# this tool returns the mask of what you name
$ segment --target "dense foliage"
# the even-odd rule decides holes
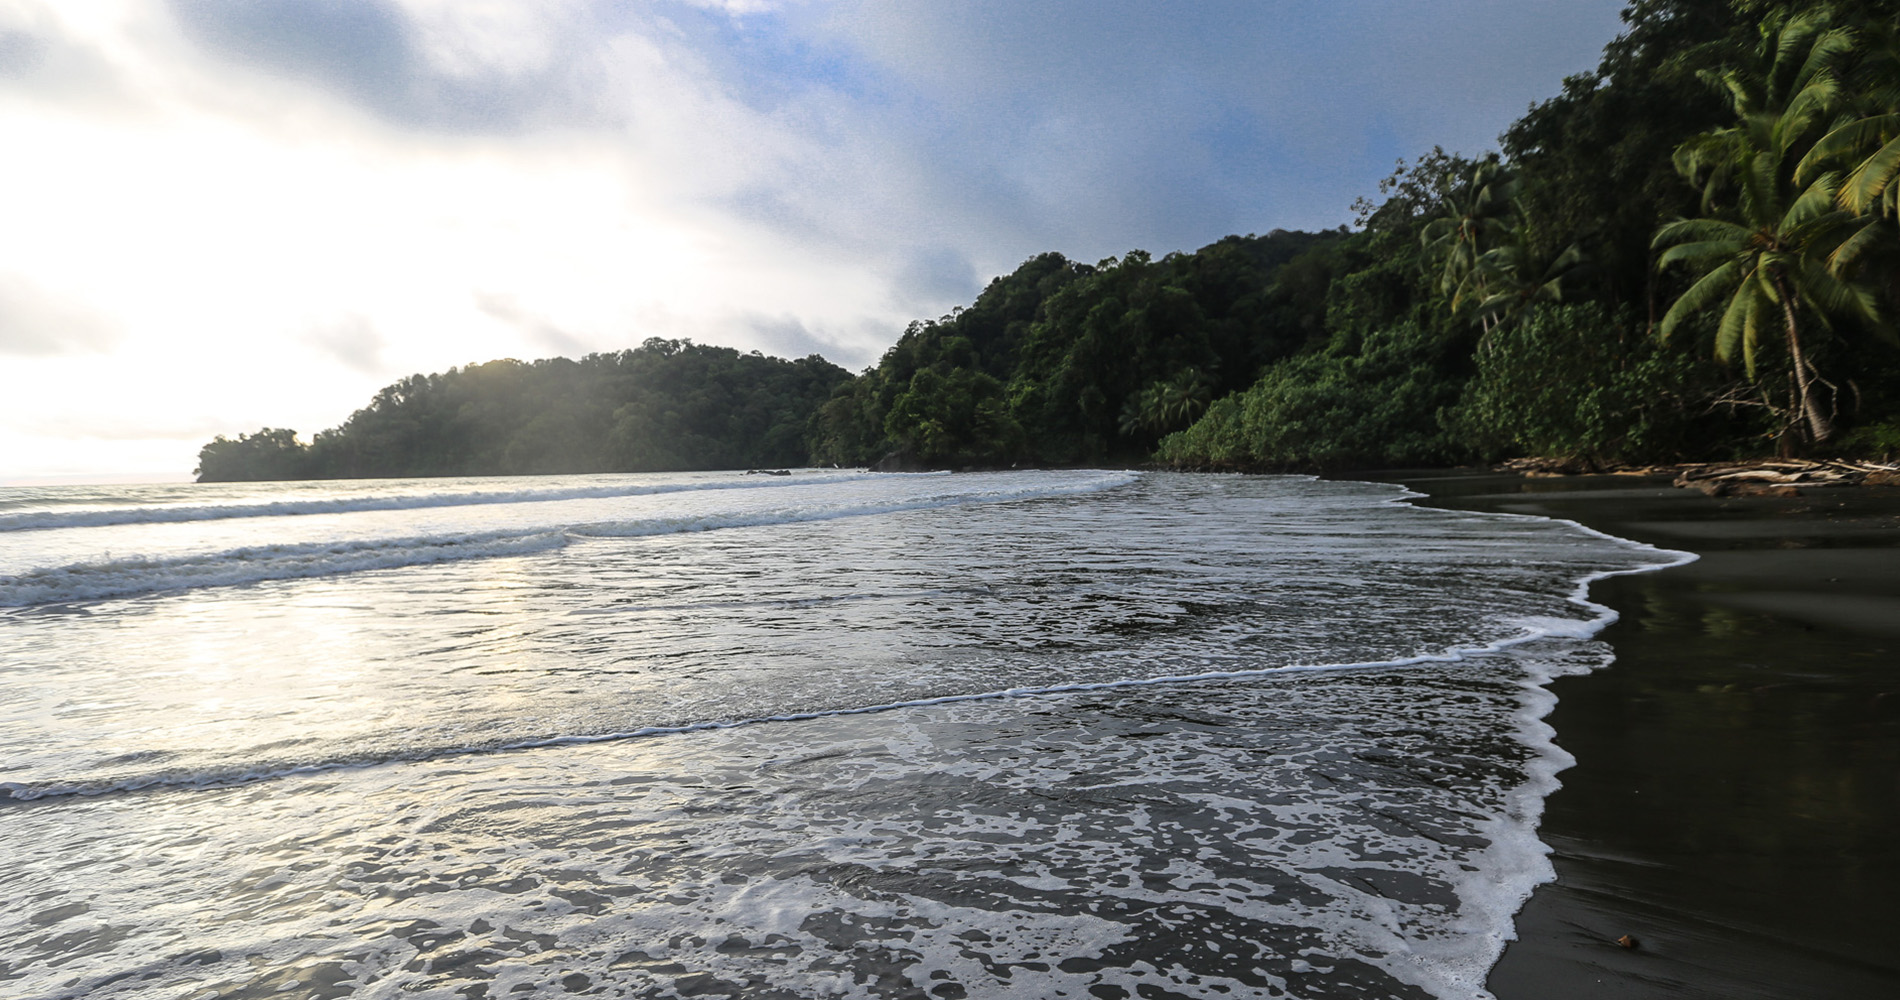
[[[1090,266],[1045,253],[991,283],[970,306],[934,322],[913,323],[877,366],[837,392],[820,410],[814,428],[814,455],[820,460],[863,464],[894,455],[907,463],[942,465],[1137,461],[1146,457],[1162,434],[1188,424],[1212,398],[1246,388],[1266,364],[1288,357],[1323,331],[1324,248],[1342,235],[1275,232],[1264,237],[1230,237],[1192,254],[1173,254],[1156,261],[1140,250]]]
[[[1373,202],[1361,202],[1355,232],[1236,238],[1157,262],[1138,252],[1088,268],[1049,254],[996,281],[970,309],[912,327],[876,368],[838,390],[814,426],[814,452],[829,459],[948,465],[1115,461],[1151,454],[1179,467],[1282,468],[1442,463],[1529,453],[1606,463],[1834,449],[1890,451],[1900,439],[1900,353],[1887,342],[1900,288],[1895,221],[1900,189],[1900,3],[1882,0],[1839,5],[1741,0],[1634,0],[1596,72],[1576,76],[1503,133],[1501,153],[1470,159],[1437,150],[1399,169]]]
[[[806,428],[812,412],[850,374],[817,356],[792,361],[655,337],[637,349],[574,360],[497,361],[436,374],[411,376],[385,388],[340,427],[318,433],[307,446],[291,430],[268,429],[232,440],[221,436],[202,448],[198,473],[201,481],[691,470],[798,465],[807,463]]]

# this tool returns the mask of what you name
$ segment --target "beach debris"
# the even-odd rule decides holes
[[[1779,460],[1748,463],[1719,463],[1679,466],[1673,485],[1697,490],[1714,497],[1737,496],[1802,496],[1802,488],[1900,484],[1900,465],[1840,460]]]
[[[1800,497],[1805,489],[1847,486],[1900,486],[1900,464],[1852,460],[1772,460],[1644,466],[1607,466],[1580,459],[1520,458],[1502,462],[1494,468],[1533,477],[1593,474],[1671,476],[1674,486],[1695,489],[1714,497],[1751,496]]]
[[[1639,947],[1639,941],[1628,933],[1618,938],[1615,942],[1618,946],[1627,949],[1635,949]]]

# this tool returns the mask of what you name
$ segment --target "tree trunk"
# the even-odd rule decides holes
[[[1808,424],[1812,441],[1817,444],[1826,441],[1831,435],[1833,430],[1830,419],[1821,409],[1813,391],[1812,369],[1802,350],[1792,296],[1784,281],[1777,278],[1774,285],[1780,294],[1786,330],[1786,336],[1793,363],[1798,405]]]
[[[1658,308],[1655,277],[1659,270],[1658,262],[1659,254],[1652,248],[1649,253],[1645,271],[1645,284],[1644,293],[1646,301],[1647,317],[1646,336],[1653,340],[1655,336],[1658,322]],[[1621,335],[1619,326],[1619,339]]]

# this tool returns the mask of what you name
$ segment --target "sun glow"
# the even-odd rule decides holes
[[[651,335],[749,346],[750,318],[794,315],[855,334],[867,312],[901,330],[880,283],[868,275],[816,280],[844,262],[792,252],[768,232],[719,220],[693,205],[676,176],[657,170],[623,129],[555,130],[525,137],[407,132],[293,82],[246,72],[233,92],[187,61],[159,59],[165,44],[134,44],[128,36],[158,30],[129,8],[115,22],[94,9],[89,29],[118,74],[91,104],[73,105],[0,95],[0,127],[9,137],[9,156],[0,159],[0,210],[9,234],[0,244],[0,294],[26,300],[53,331],[27,356],[8,358],[0,380],[11,404],[0,418],[1,478],[106,469],[187,471],[197,446],[214,434],[290,425],[307,434],[340,421],[375,389],[401,375],[505,357],[526,359],[632,347]],[[734,278],[750,278],[735,299]]]

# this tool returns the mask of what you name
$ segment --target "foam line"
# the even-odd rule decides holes
[[[153,787],[221,787],[329,771],[505,752],[588,745],[659,736],[679,735],[775,723],[792,723],[948,705],[1136,689],[1145,687],[1261,679],[1285,675],[1408,668],[1431,664],[1450,664],[1499,654],[1516,647],[1550,638],[1587,639],[1618,619],[1617,611],[1588,599],[1589,586],[1602,579],[1659,571],[1693,562],[1695,554],[1660,549],[1564,521],[1587,532],[1640,551],[1676,557],[1667,562],[1587,573],[1575,586],[1566,600],[1593,613],[1588,620],[1545,619],[1525,626],[1519,634],[1479,645],[1455,646],[1439,653],[1364,662],[1299,664],[1263,668],[1215,671],[1004,689],[772,715],[639,728],[608,733],[563,735],[483,746],[462,746],[360,759],[323,761],[274,768],[183,776],[153,775],[106,783],[38,786],[0,782],[0,802],[124,792]],[[1505,893],[1517,892],[1516,904],[1502,911],[1503,927],[1489,929],[1498,936],[1498,952],[1509,933],[1510,920],[1532,889],[1547,877],[1504,887]],[[1548,767],[1520,794],[1520,807],[1537,806],[1555,785],[1556,767]],[[1542,734],[1527,731],[1527,741],[1550,759],[1563,753],[1546,739],[1528,739]],[[1560,520],[1541,516],[1498,513],[1490,516]],[[1397,502],[1423,495],[1404,489]],[[1526,685],[1539,690],[1547,678],[1535,678]],[[1534,833],[1536,814],[1528,816],[1529,832]],[[1532,729],[1543,713],[1523,722]]]
[[[307,578],[488,557],[525,555],[561,548],[572,538],[638,537],[840,519],[981,503],[1043,499],[1094,492],[1133,481],[1132,473],[1080,485],[961,494],[941,494],[894,502],[709,515],[549,526],[511,532],[492,532],[365,541],[257,546],[213,553],[162,558],[130,558],[36,569],[0,579],[0,607],[19,607],[96,600],[214,586],[229,586],[277,580]]]
[[[1482,831],[1489,842],[1480,870],[1470,873],[1456,886],[1460,899],[1473,904],[1464,919],[1466,931],[1484,947],[1443,969],[1461,995],[1494,998],[1483,986],[1508,942],[1516,939],[1515,917],[1538,886],[1555,880],[1556,873],[1548,858],[1552,850],[1537,836],[1547,798],[1562,785],[1557,775],[1576,761],[1555,742],[1556,731],[1544,721],[1558,703],[1548,684],[1563,672],[1545,664],[1519,683],[1526,693],[1523,707],[1515,714],[1519,738],[1539,756],[1528,763],[1528,780],[1512,791],[1506,814],[1486,822]],[[1700,556],[1692,552],[1664,549],[1616,536],[1569,519],[1502,511],[1459,511],[1486,517],[1524,519],[1559,523],[1626,548],[1665,557],[1664,561],[1632,568],[1599,571],[1581,576],[1566,600],[1593,613],[1589,622],[1574,623],[1574,630],[1551,628],[1549,636],[1587,639],[1619,619],[1619,612],[1588,598],[1591,585],[1608,578],[1662,571],[1695,562]],[[1391,484],[1399,493],[1388,502],[1401,503],[1430,496],[1396,484]],[[1506,645],[1532,640],[1517,639]]]
[[[863,472],[817,477],[761,477],[743,480],[642,486],[606,486],[500,492],[437,493],[399,496],[372,496],[223,504],[112,507],[64,511],[46,510],[0,514],[0,532],[153,523],[172,523],[243,518],[422,509],[444,507],[626,497],[700,491],[773,488],[824,485],[900,475],[937,476],[950,473],[878,473]]]
[[[1255,679],[1289,674],[1405,668],[1434,663],[1455,663],[1490,655],[1549,638],[1590,638],[1620,617],[1615,610],[1587,599],[1588,587],[1600,579],[1652,572],[1687,564],[1698,558],[1692,553],[1663,550],[1584,528],[1604,538],[1651,551],[1682,556],[1681,560],[1635,568],[1600,571],[1586,576],[1573,590],[1567,600],[1594,612],[1593,618],[1583,622],[1549,619],[1547,625],[1526,628],[1521,634],[1476,646],[1452,647],[1444,652],[1389,660],[1322,664],[1293,664],[1274,667],[1166,675],[1108,681],[1022,687],[853,707],[673,726],[648,727],[616,733],[567,736],[498,746],[495,751],[589,744],[642,737],[724,729],[765,723],[809,721],[818,719],[971,702],[1095,692],[1153,686]],[[482,752],[477,747],[462,752]]]
[[[0,608],[86,601],[206,587],[240,585],[275,580],[305,578],[486,557],[534,554],[567,545],[565,533],[555,530],[517,533],[489,533],[365,542],[299,544],[250,547],[207,555],[151,559],[137,557],[32,570],[13,577],[0,577]]]

